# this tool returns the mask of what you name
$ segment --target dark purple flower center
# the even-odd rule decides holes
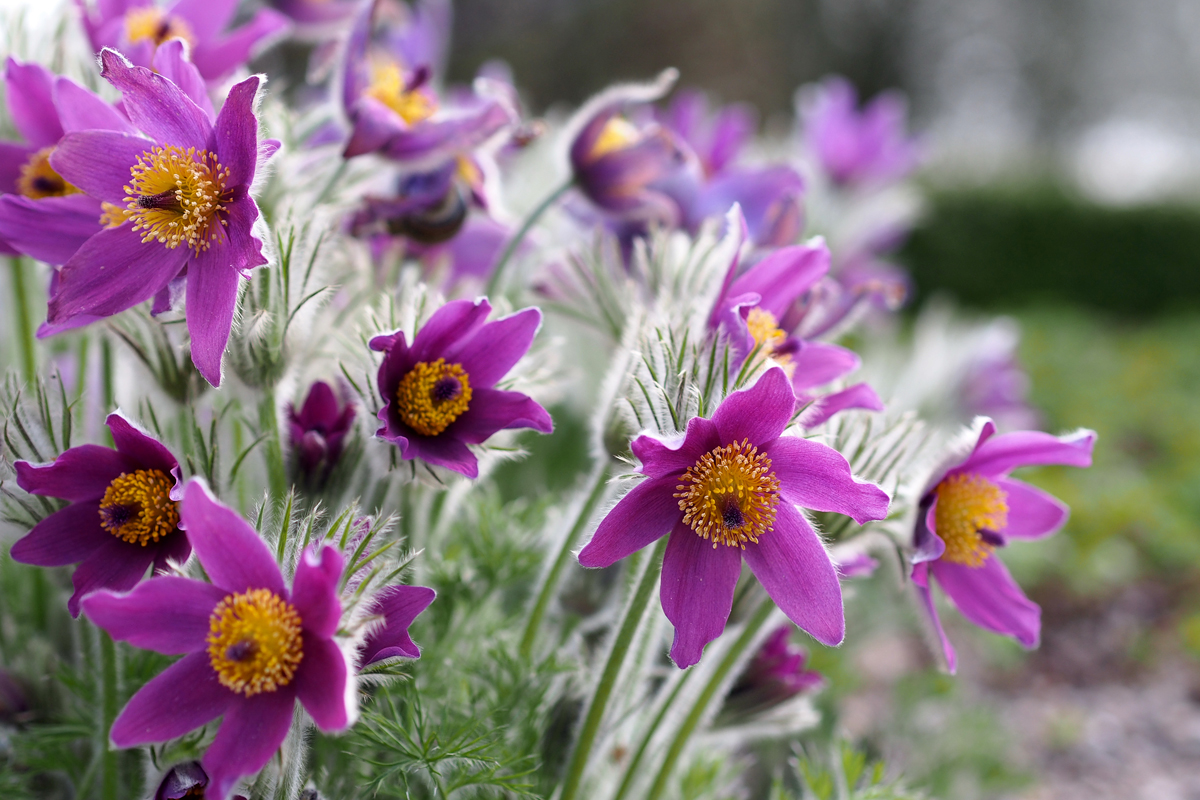
[[[101,526],[109,530],[121,528],[131,520],[140,515],[142,510],[140,504],[133,504],[129,505],[120,504],[100,508]]]
[[[138,196],[135,201],[138,206],[143,209],[173,209],[178,210],[178,201],[175,190],[171,189],[154,195],[146,196]]]
[[[242,662],[252,658],[258,652],[258,644],[252,639],[247,638],[238,641],[228,647],[225,652],[225,657],[231,661]]]
[[[418,433],[427,436],[435,436],[443,432],[447,427],[468,410],[472,395],[469,377],[461,364],[447,364],[443,358],[433,362],[418,362],[401,380],[396,392],[398,414],[403,422]]]
[[[462,384],[458,378],[446,376],[440,379],[436,382],[431,392],[432,397],[436,403],[442,403],[456,398],[462,394]]]
[[[178,505],[169,495],[174,481],[164,471],[152,469],[123,473],[111,482],[100,502],[99,513],[102,528],[128,543],[144,546],[156,543],[176,530],[180,520]]]
[[[773,529],[780,485],[771,467],[772,463],[767,454],[744,439],[705,453],[682,475],[675,494],[680,510],[684,513],[683,522],[715,547],[720,544],[744,549],[746,542],[758,543],[760,537]]]
[[[727,529],[733,529],[740,528],[745,522],[745,517],[736,502],[732,502],[723,511],[722,518],[724,525]]]

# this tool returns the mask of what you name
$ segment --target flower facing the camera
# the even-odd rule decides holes
[[[697,663],[706,644],[721,635],[729,616],[743,558],[775,603],[794,623],[827,646],[841,643],[845,630],[841,591],[836,570],[819,536],[797,507],[845,514],[860,523],[885,517],[890,499],[878,486],[854,481],[847,460],[831,447],[799,437],[782,435],[794,416],[795,398],[783,368],[772,367],[751,388],[731,394],[718,407],[712,419],[692,418],[682,441],[666,442],[644,434],[631,443],[646,478],[623,497],[601,522],[590,542],[578,554],[584,567],[606,567],[669,534],[660,579],[662,608],[676,629],[670,656],[681,669]]]
[[[174,576],[159,577],[143,583],[127,594],[96,592],[82,602],[87,617],[118,641],[182,658],[137,691],[114,722],[110,735],[115,746],[126,747],[174,739],[223,716],[219,731],[200,762],[210,781],[206,797],[224,800],[241,777],[260,771],[284,741],[292,724],[295,703],[298,699],[318,728],[326,732],[346,729],[357,716],[357,695],[348,655],[334,638],[342,613],[339,590],[344,558],[334,547],[310,548],[302,554],[290,590],[268,546],[239,514],[216,501],[202,482],[193,479],[185,488],[180,510],[198,559],[212,583]]]

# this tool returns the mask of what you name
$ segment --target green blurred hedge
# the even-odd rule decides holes
[[[1053,187],[934,190],[929,193],[929,212],[902,250],[901,259],[912,272],[920,297],[946,290],[962,303],[985,308],[1022,306],[1034,302],[1064,302],[1087,305],[1129,316],[1153,315],[1166,310],[1200,307],[1200,208],[1181,204],[1118,208],[1095,205]]]

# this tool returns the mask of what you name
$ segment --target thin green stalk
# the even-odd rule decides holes
[[[321,191],[317,196],[313,203],[313,207],[319,206],[328,196],[336,185],[344,175],[348,166],[348,161],[342,158],[341,162]]]
[[[263,387],[259,408],[259,423],[260,433],[265,434],[264,449],[268,478],[268,489],[274,500],[281,500],[287,491],[287,478],[284,465],[277,414],[275,386]]]
[[[609,473],[606,465],[602,463],[594,468],[590,479],[591,487],[588,495],[580,509],[573,525],[566,535],[555,560],[543,581],[525,627],[520,646],[520,655],[526,659],[531,655],[539,629],[560,581],[563,572],[570,560],[572,551],[579,537],[605,493]]]
[[[109,746],[108,738],[111,727],[117,715],[119,702],[117,685],[118,681],[117,652],[113,640],[104,631],[98,631],[101,660],[101,702],[103,740],[98,744],[101,748],[101,794],[102,800],[120,800],[118,753]]]
[[[739,637],[729,649],[703,689],[676,734],[668,750],[664,761],[645,800],[658,800],[666,788],[676,765],[686,746],[712,702],[716,693],[738,660],[746,651],[761,627],[769,618],[775,606],[769,598],[765,598],[747,621]]]
[[[19,257],[11,258],[14,314],[17,338],[20,348],[20,360],[22,373],[27,381],[34,381],[37,373],[37,363],[33,322],[30,314],[29,289],[26,278],[24,260]]]
[[[534,225],[549,208],[573,186],[573,179],[568,179],[543,200],[525,219],[521,226],[509,241],[497,262],[485,290],[485,295],[490,296],[495,294],[501,285],[501,277],[506,266],[522,241]]]
[[[643,758],[648,751],[650,743],[666,715],[673,707],[676,698],[690,677],[695,674],[695,670],[687,670],[680,677],[671,691],[670,696],[666,698],[648,729],[626,768],[624,776],[612,800],[622,800],[632,786]]]
[[[611,646],[605,666],[590,702],[568,766],[559,800],[574,800],[578,791],[609,700],[614,689],[624,661],[658,582],[668,537],[663,535],[644,565],[633,596],[623,616]]]

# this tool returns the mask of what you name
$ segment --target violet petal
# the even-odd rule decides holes
[[[100,526],[99,503],[95,500],[74,503],[46,517],[12,545],[10,556],[15,562],[46,567],[65,566],[83,561],[98,549],[113,540],[112,535]]]
[[[578,553],[579,563],[586,568],[606,567],[656,541],[671,530],[683,517],[678,502],[674,496],[679,480],[679,474],[669,474],[661,477],[645,479],[636,485],[605,515],[588,544]],[[689,530],[690,535],[700,538]]]
[[[126,595],[119,595],[105,591],[96,592],[83,599],[82,606],[89,619],[107,632],[115,640],[128,642],[136,647],[166,654],[182,654],[205,650],[213,609],[228,595],[223,589],[198,580],[167,575],[142,582]]]
[[[166,741],[183,735],[212,721],[240,699],[220,684],[205,650],[186,655],[150,681],[134,695],[113,724],[110,736],[114,745],[125,748],[142,744]]]
[[[940,585],[965,617],[978,626],[997,633],[1011,636],[1027,648],[1035,648],[1040,637],[1040,607],[1027,599],[998,557],[991,555],[977,568],[942,560],[931,563],[930,569]]]
[[[344,730],[354,719],[356,708],[356,688],[350,678],[351,671],[344,652],[331,640],[306,631],[303,635],[303,660],[295,676],[295,684],[297,696],[320,730],[327,732]]]
[[[1069,508],[1058,499],[1038,488],[1013,478],[996,478],[995,483],[1007,493],[1007,526],[999,532],[1005,536],[1017,539],[1040,539],[1057,531],[1065,524],[1069,516]]]
[[[287,596],[281,573],[272,554],[265,543],[250,524],[232,509],[216,501],[202,481],[193,479],[186,486],[180,511],[182,519],[187,526],[188,536],[199,560],[213,583],[229,592],[241,593],[254,588],[266,588],[281,596]]]
[[[680,522],[671,531],[662,566],[661,587],[662,609],[675,628],[670,657],[679,668],[686,668],[698,662],[705,646],[723,633],[731,610],[734,592],[741,572],[742,552],[739,548],[709,542]]]
[[[771,459],[773,472],[781,484],[780,493],[784,500],[813,510],[840,513],[851,517],[860,524],[886,517],[889,504],[889,496],[873,484],[856,482],[853,478],[849,464],[841,453],[821,443],[803,438],[787,436],[778,438],[765,449]]]

